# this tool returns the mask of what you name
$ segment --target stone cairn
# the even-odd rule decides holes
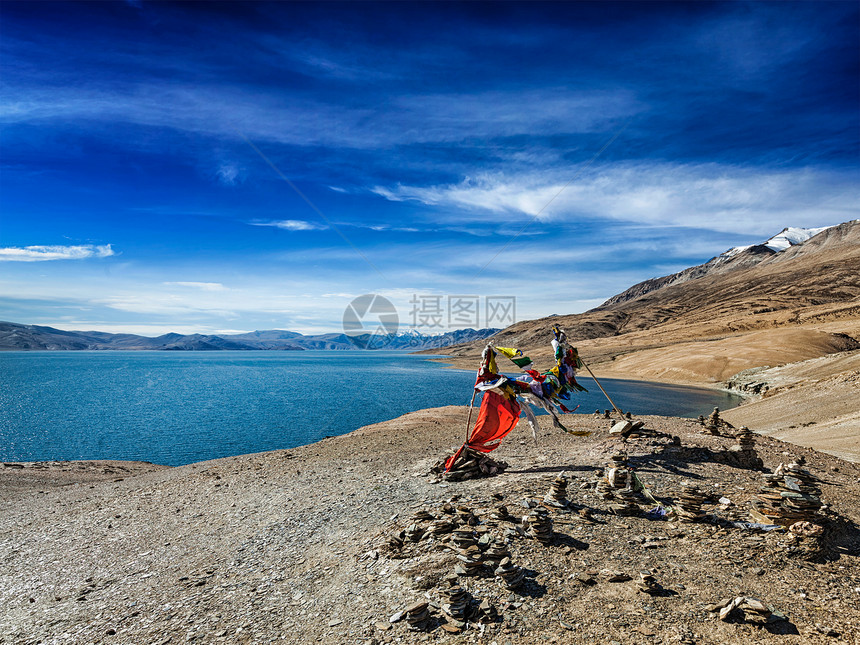
[[[686,482],[682,482],[683,491],[678,497],[678,501],[674,508],[675,515],[680,522],[690,523],[703,521],[707,515],[702,511],[702,506],[707,499],[707,495],[696,486]]]
[[[706,419],[700,415],[699,420],[703,425],[706,432],[713,435],[720,436],[722,428],[733,429],[733,426],[729,423],[721,418],[719,414],[719,408],[715,407],[712,413]]]
[[[425,601],[420,601],[410,606],[405,610],[407,623],[412,630],[422,630],[426,628],[430,618],[429,608],[429,603]]]
[[[632,478],[627,454],[622,451],[611,456],[609,464],[605,471],[605,476],[612,488],[617,489],[628,487],[630,485]]]
[[[439,519],[432,520],[428,526],[427,533],[433,536],[439,536],[447,534],[454,530],[456,524],[450,520],[445,518],[439,518]]]
[[[662,586],[657,582],[655,578],[649,570],[640,570],[640,579],[637,585],[639,591],[651,595],[656,595],[662,592],[663,590]]]
[[[454,581],[449,580],[450,585],[447,589],[442,591],[443,599],[441,609],[446,618],[456,626],[462,628],[468,617],[470,601],[469,593]]]
[[[523,524],[526,530],[526,534],[530,537],[535,539],[542,544],[547,545],[552,541],[553,535],[553,530],[552,521],[546,509],[539,507],[534,509],[527,515],[523,517]]]
[[[754,520],[766,523],[787,526],[800,522],[809,522],[814,524],[819,510],[822,506],[818,484],[819,480],[807,470],[797,463],[792,463],[786,466],[781,464],[774,473],[763,475],[764,485],[754,502],[751,515]]]
[[[509,590],[514,590],[520,587],[524,581],[524,573],[522,569],[511,562],[510,558],[504,558],[495,570],[495,575],[500,578]]]
[[[564,508],[568,506],[569,502],[567,498],[567,491],[568,481],[562,472],[552,483],[549,490],[544,499],[545,504],[558,508]]]
[[[453,530],[450,535],[449,542],[455,551],[459,552],[477,544],[477,540],[473,528],[466,526],[462,526]]]
[[[494,522],[502,522],[517,523],[518,521],[516,517],[510,514],[506,506],[502,505],[499,505],[490,513],[489,518]]]
[[[626,487],[622,489],[614,491],[614,498],[609,505],[611,511],[618,516],[632,516],[637,515],[642,511],[637,502],[639,498],[638,494],[630,487]]]
[[[498,622],[499,618],[499,615],[494,605],[489,600],[484,599],[479,605],[477,609],[477,618],[482,623],[491,623]]]
[[[596,488],[596,493],[604,500],[610,500],[614,498],[614,494],[613,487],[605,477],[600,479],[597,483]]]
[[[465,577],[472,577],[477,576],[481,573],[483,566],[483,555],[480,549],[477,545],[473,545],[457,555],[458,562],[455,566],[454,570],[457,575]]]
[[[508,466],[506,462],[494,460],[486,454],[467,447],[462,451],[450,470],[445,473],[445,465],[447,457],[438,462],[431,468],[431,472],[438,474],[443,479],[450,481],[460,481],[485,477],[490,477],[504,471]]]
[[[464,506],[458,506],[456,509],[456,519],[460,525],[476,526],[479,522],[477,517],[473,513],[471,508]]]
[[[606,469],[604,478],[598,481],[596,492],[605,500],[609,501],[610,510],[617,515],[634,515],[639,513],[640,508],[636,502],[638,497],[633,488],[634,480],[629,466],[627,454],[622,451],[611,456],[610,461]]]
[[[734,459],[739,466],[750,468],[763,468],[764,464],[755,451],[755,447],[756,435],[745,426],[735,433],[737,443],[729,448],[728,453],[734,456]]]
[[[496,537],[490,544],[484,553],[484,562],[495,569],[503,559],[512,557],[508,544],[502,539]]]
[[[466,577],[475,576],[479,574],[483,565],[483,557],[473,530],[467,526],[462,526],[452,532],[449,543],[452,548],[457,554],[457,563],[454,570],[457,575]]]

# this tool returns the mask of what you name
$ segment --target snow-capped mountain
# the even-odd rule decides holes
[[[754,246],[763,246],[768,248],[775,252],[783,251],[791,246],[795,246],[803,243],[809,239],[833,226],[813,228],[787,227],[779,233],[773,236],[764,242],[757,245],[750,245],[734,247],[721,254],[720,257],[732,257]]]
[[[634,299],[661,288],[685,282],[708,275],[725,273],[752,266],[789,248],[803,244],[817,235],[834,227],[811,228],[787,227],[780,232],[762,243],[731,248],[703,264],[695,266],[674,274],[644,281],[611,298],[600,306],[605,307]]]

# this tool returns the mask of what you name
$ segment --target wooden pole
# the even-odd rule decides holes
[[[583,362],[580,356],[580,361],[589,373],[600,389],[606,397],[617,413],[624,419],[624,414],[612,400],[602,386],[599,381],[584,361]]]
[[[470,431],[471,419],[473,409],[474,401],[476,397],[477,390],[473,388],[473,392],[471,400],[470,405],[466,427],[465,442],[468,443]]]

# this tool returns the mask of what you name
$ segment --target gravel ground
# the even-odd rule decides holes
[[[718,520],[694,525],[612,514],[592,488],[612,453],[626,449],[640,478],[658,498],[671,502],[685,480],[693,481],[713,498],[705,509],[715,517],[740,516],[761,484],[761,471],[729,465],[721,456],[733,439],[704,435],[696,422],[678,418],[642,417],[655,436],[625,441],[607,432],[612,421],[574,414],[570,426],[594,431],[590,437],[573,437],[545,427],[537,445],[521,425],[492,456],[511,464],[505,473],[488,479],[441,483],[427,474],[432,464],[463,439],[465,408],[451,407],[422,411],[304,447],[169,468],[139,463],[85,462],[0,466],[0,643],[382,643],[394,642],[511,643],[860,643],[860,466],[764,436],[756,447],[767,469],[803,455],[810,470],[829,483],[822,484],[824,502],[845,521],[824,562],[810,562],[790,553],[786,535],[721,527]],[[441,541],[422,540],[391,552],[385,545],[420,508],[439,516],[446,501],[469,506],[494,534],[503,531],[489,521],[488,511],[502,503],[516,516],[543,497],[553,479],[563,470],[570,479],[568,497],[577,507],[591,509],[594,524],[565,509],[551,511],[556,535],[548,546],[520,536],[509,539],[512,561],[526,570],[526,584],[516,592],[507,591],[492,575],[461,579],[471,598],[489,601],[500,615],[498,622],[470,625],[462,634],[448,634],[436,617],[424,631],[411,631],[405,620],[389,621],[409,605],[423,599],[438,604],[456,557]],[[744,621],[722,622],[707,610],[709,605],[733,596],[754,596],[783,613],[788,620],[762,625]],[[653,597],[636,589],[640,570],[648,569],[665,591]],[[632,581],[609,582],[609,570],[628,574]],[[730,498],[732,506],[716,505],[718,497]]]

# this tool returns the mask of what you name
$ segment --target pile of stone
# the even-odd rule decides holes
[[[523,525],[528,536],[535,539],[544,545],[548,544],[552,541],[553,533],[552,521],[546,509],[538,507],[534,509],[527,515],[523,517]]]
[[[458,576],[469,577],[479,576],[482,571],[483,567],[483,555],[480,549],[476,544],[461,551],[457,556],[458,561],[454,569],[455,572]]]
[[[454,583],[448,589],[442,591],[443,599],[441,607],[442,611],[446,618],[456,626],[460,628],[464,627],[469,614],[470,597],[467,591],[458,584]]]
[[[606,500],[610,500],[614,498],[614,489],[613,487],[606,478],[601,478],[597,483],[596,488],[596,492],[602,499]]]
[[[713,435],[717,436],[721,435],[721,430],[726,429],[733,429],[734,426],[720,417],[719,408],[715,407],[712,413],[706,418],[700,416],[699,419],[700,423],[704,426],[704,430]]]
[[[639,498],[638,494],[630,487],[614,491],[614,497],[609,506],[612,513],[618,516],[632,516],[637,515],[642,511],[637,502]]]
[[[413,522],[418,522],[431,521],[436,519],[434,515],[425,509],[420,509],[414,513],[412,519]]]
[[[451,532],[449,542],[456,552],[462,552],[471,547],[477,545],[477,540],[473,529],[467,526],[463,526],[458,528]]]
[[[640,573],[640,579],[637,585],[639,591],[651,595],[658,595],[663,591],[663,587],[657,582],[655,578],[649,570],[642,570]]]
[[[464,506],[458,506],[456,509],[456,518],[460,525],[476,526],[479,522],[478,518],[474,514],[471,508]]]
[[[489,515],[489,519],[495,522],[506,522],[515,523],[518,521],[516,517],[510,514],[506,506],[500,505],[495,508]]]
[[[735,437],[741,450],[753,450],[755,446],[755,434],[748,427],[744,426],[735,434]]]
[[[819,509],[823,506],[820,496],[819,480],[810,472],[797,463],[786,465],[781,464],[773,474],[765,474],[763,478],[765,484],[754,501],[751,516],[756,521],[787,526],[803,521],[815,523]]]
[[[466,447],[462,451],[450,469],[446,473],[445,468],[447,457],[438,462],[430,470],[440,475],[442,479],[449,481],[458,481],[493,476],[505,470],[509,466],[506,462],[494,460],[486,454]]]
[[[559,508],[564,508],[568,506],[569,502],[567,498],[567,491],[568,481],[562,472],[552,483],[550,489],[544,498],[544,502],[551,506]]]
[[[425,601],[420,601],[410,606],[405,610],[407,622],[412,630],[425,630],[430,619],[429,607],[429,603]]]
[[[632,481],[632,477],[627,454],[622,451],[611,456],[609,464],[605,471],[605,476],[611,487],[616,489],[628,487]]]
[[[742,427],[735,435],[737,443],[729,448],[727,453],[724,455],[726,463],[752,469],[760,469],[764,468],[764,464],[755,452],[755,445],[756,435],[746,427]]]
[[[494,572],[497,577],[501,578],[506,587],[510,590],[514,590],[520,587],[524,581],[524,573],[522,569],[511,562],[510,558],[504,558]]]
[[[495,538],[484,552],[484,562],[490,566],[497,567],[502,560],[511,557],[511,552],[506,542],[503,539]]]
[[[690,523],[703,521],[707,515],[702,511],[702,506],[707,499],[707,495],[696,486],[686,482],[682,482],[683,491],[678,497],[677,503],[673,508],[675,514],[680,522]]]
[[[427,531],[428,535],[438,536],[450,533],[457,525],[453,522],[445,518],[441,518],[432,521],[428,526]]]

